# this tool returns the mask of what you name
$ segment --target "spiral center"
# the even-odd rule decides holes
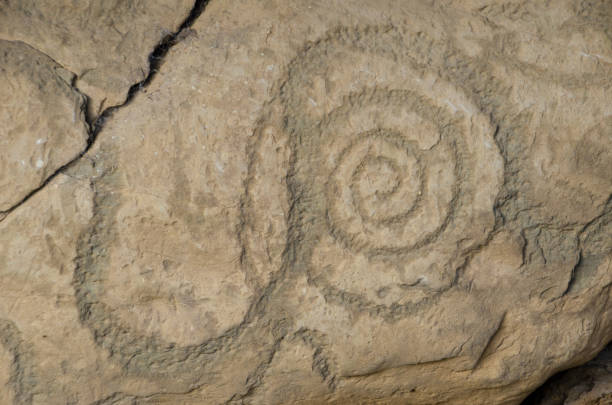
[[[355,175],[355,181],[357,182],[362,198],[369,199],[381,199],[389,197],[400,188],[402,180],[398,165],[390,159],[383,156],[375,156],[369,155],[356,170]]]
[[[350,200],[357,211],[362,221],[382,225],[388,221],[392,222],[409,214],[414,208],[419,196],[422,182],[418,158],[408,146],[402,144],[401,140],[393,134],[379,130],[363,137],[348,149],[340,164],[341,170],[338,184],[344,183],[350,191]],[[345,181],[340,180],[342,171],[346,174]]]

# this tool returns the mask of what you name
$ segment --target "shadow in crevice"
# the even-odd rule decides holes
[[[569,405],[573,404],[588,405],[599,405],[612,404],[612,342],[595,358],[581,366],[560,372],[554,375],[525,399],[521,405]]]

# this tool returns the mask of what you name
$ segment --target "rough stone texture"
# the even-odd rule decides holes
[[[0,40],[0,215],[22,200],[34,189],[41,186],[46,179],[59,168],[77,156],[86,146],[88,135],[84,114],[85,98],[71,86],[74,76],[45,55],[23,43]]]
[[[0,39],[22,41],[45,53],[77,76],[74,84],[90,98],[89,111],[90,116],[98,116],[105,108],[123,103],[131,86],[145,78],[148,74],[149,64],[147,59],[153,48],[162,38],[177,30],[193,6],[194,0],[103,0],[5,0],[0,3]]]
[[[603,350],[596,358],[584,365],[556,375],[539,388],[524,401],[523,405],[604,405],[612,403],[612,345]]]
[[[0,373],[16,403],[51,404],[406,404],[517,404],[553,373],[588,361],[612,339],[612,103],[612,11],[607,3],[543,2],[442,1],[213,1],[167,54],[160,73],[128,103],[108,117],[89,151],[0,222],[0,355],[13,361],[1,364]]]

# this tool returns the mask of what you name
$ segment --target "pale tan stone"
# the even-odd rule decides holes
[[[110,116],[87,154],[0,223],[1,235],[8,235],[0,252],[1,283],[20,301],[2,298],[0,316],[16,328],[30,357],[40,403],[151,404],[447,404],[517,404],[553,373],[591,359],[612,338],[612,171],[611,42],[605,13],[566,1],[553,10],[543,2],[512,4],[479,1],[436,4],[418,1],[213,1],[168,54],[158,76],[129,103]],[[71,332],[41,338],[53,318]],[[64,296],[66,306],[57,307],[40,297],[48,294]],[[59,350],[64,339],[80,351],[77,356]],[[50,234],[58,249],[39,237],[28,243],[30,235]],[[23,272],[41,262],[41,274]]]
[[[83,111],[85,104],[85,98],[73,88],[71,82],[74,76],[43,54],[23,43],[0,40],[0,134],[0,213],[9,209],[21,201],[33,190],[41,186],[50,175],[84,151],[87,143],[88,133]]]
[[[326,401],[335,388],[335,382],[328,369],[328,365],[322,352],[316,348],[311,336],[307,331],[302,331],[293,338],[283,342],[278,350],[278,354],[265,372],[261,386],[255,389],[256,393],[253,397],[252,404],[290,403],[295,401],[297,395],[305,401],[315,401],[321,403]]]
[[[75,85],[90,98],[89,113],[93,118],[98,115],[106,108],[124,103],[130,86],[146,78],[149,72],[148,56],[160,40],[178,29],[194,5],[193,0],[163,1],[116,0],[102,1],[11,0],[0,3],[0,39],[17,40],[22,41],[48,55],[65,68],[76,75]]]
[[[14,356],[11,338],[12,336],[9,337],[6,329],[10,328],[10,324],[3,320],[1,326],[3,329],[3,336],[0,342],[0,403],[7,404],[13,403],[15,396],[12,386],[13,380],[11,377],[13,373]]]

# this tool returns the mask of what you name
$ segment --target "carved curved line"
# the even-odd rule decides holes
[[[25,350],[20,331],[12,321],[0,318],[0,343],[13,357],[11,368],[9,383],[13,389],[14,395],[13,401],[15,405],[28,405],[32,404],[34,391],[36,384],[36,379],[33,372],[33,368],[29,353]]]
[[[469,166],[462,160],[468,157],[464,132],[455,125],[456,118],[444,109],[433,104],[425,97],[413,91],[400,89],[368,88],[345,96],[338,107],[327,115],[314,118],[303,112],[308,111],[303,94],[303,83],[308,83],[308,78],[325,73],[325,66],[329,65],[337,47],[344,48],[386,58],[394,63],[406,63],[418,72],[425,68],[420,59],[428,60],[422,48],[416,47],[414,59],[410,53],[413,47],[407,46],[401,33],[393,25],[384,27],[350,28],[342,27],[331,31],[324,37],[314,43],[310,43],[290,64],[286,78],[280,87],[279,100],[284,110],[284,127],[290,139],[289,143],[294,157],[292,170],[296,173],[308,166],[308,153],[303,151],[313,148],[314,157],[328,151],[317,149],[317,134],[347,114],[354,106],[377,102],[398,104],[413,112],[417,112],[424,120],[437,125],[443,142],[447,143],[455,161],[453,169],[456,181],[451,190],[452,197],[449,203],[450,208],[437,231],[431,233],[409,248],[377,247],[368,250],[368,257],[403,256],[425,247],[439,237],[455,219],[456,215],[468,201],[463,185],[465,174],[469,174]],[[308,271],[309,282],[316,285],[330,302],[335,302],[377,315],[395,319],[425,306],[433,305],[442,292],[453,286],[432,293],[429,297],[413,304],[378,305],[357,294],[350,293],[334,287],[320,277],[315,277]],[[318,195],[309,195],[309,189],[316,186],[308,175],[303,175],[302,183],[294,181],[292,193],[303,196],[298,202],[300,206],[297,210],[304,225],[309,229],[316,229],[309,224],[316,223],[317,211],[308,208]],[[357,241],[340,234],[333,226],[333,214],[328,210],[324,213],[330,234],[344,247],[355,250]],[[303,244],[298,256],[307,261],[312,254],[312,247]],[[426,37],[417,36],[412,42],[427,41]],[[322,235],[315,234],[307,237],[316,240]],[[432,63],[446,63],[442,57]],[[380,42],[386,46],[378,48],[374,45]],[[442,50],[449,53],[450,47]],[[359,250],[368,246],[357,246]],[[362,35],[367,31],[370,35]]]
[[[129,372],[145,375],[175,377],[179,375],[189,376],[192,382],[198,381],[207,363],[220,353],[231,348],[233,343],[258,316],[266,302],[262,297],[267,294],[276,281],[274,277],[261,289],[250,303],[247,312],[240,323],[227,329],[219,335],[196,344],[182,345],[166,341],[156,335],[145,335],[131,328],[114,315],[112,307],[104,303],[102,299],[103,286],[101,283],[109,261],[108,248],[115,237],[114,230],[116,212],[121,203],[117,195],[105,190],[114,180],[115,173],[109,170],[98,182],[94,199],[94,216],[89,226],[80,237],[73,281],[80,322],[91,330],[96,344],[104,348]],[[249,271],[250,262],[248,258],[248,252],[243,239],[239,237],[243,253],[240,264],[245,272]],[[242,208],[248,210],[249,198],[249,187],[245,185]],[[254,170],[255,164],[250,161],[248,170]],[[255,154],[250,154],[250,160],[255,159]],[[250,172],[249,179],[255,175]]]

